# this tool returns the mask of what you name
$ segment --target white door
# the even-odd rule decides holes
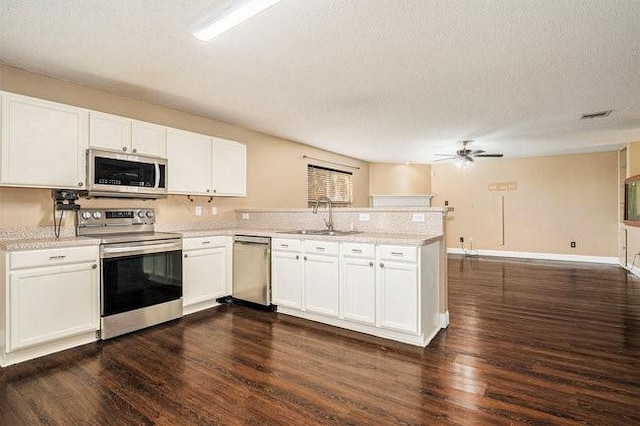
[[[165,127],[153,124],[134,120],[132,123],[131,144],[133,153],[141,154],[160,157],[166,157],[166,129]]]
[[[9,274],[10,322],[11,335],[9,341],[11,351],[99,329],[99,273],[95,263],[84,263],[55,267],[38,268],[14,271]]]
[[[89,145],[93,148],[107,149],[128,152],[131,150],[131,119],[113,115],[91,111],[89,114],[90,125],[89,123]]]
[[[246,196],[246,146],[240,143],[232,141],[217,138],[213,138],[212,188],[215,195]]]
[[[375,304],[376,300],[375,295],[376,291],[375,282],[375,277],[376,273],[374,259],[343,258],[341,265],[342,281],[342,316],[344,319],[361,322],[367,324],[375,325]]]
[[[377,278],[378,290],[377,298],[378,304],[378,319],[377,324],[381,327],[393,330],[416,333],[418,332],[418,269],[417,264],[387,261],[379,261]]]
[[[88,115],[87,111],[78,108],[21,96],[3,93],[2,98],[2,152],[0,180],[3,185],[82,189],[85,183],[85,155],[88,133],[87,129]]]
[[[275,305],[298,309],[301,309],[301,269],[302,261],[299,253],[272,251],[272,265],[271,269],[272,275],[272,301]]]
[[[167,176],[169,193],[178,194],[210,195],[210,188],[211,178],[210,174],[211,166],[211,137],[173,129],[167,129],[167,148],[168,170]]]
[[[183,262],[183,286],[184,296],[183,303],[185,307],[190,305],[207,301],[211,301],[221,297],[227,296],[226,289],[226,247],[211,248],[213,249],[195,250],[185,252]]]
[[[327,256],[306,254],[303,268],[304,270],[304,307],[307,311],[334,317],[338,317],[339,313],[339,260],[337,256]]]

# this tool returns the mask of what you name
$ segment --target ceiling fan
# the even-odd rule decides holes
[[[484,150],[471,150],[467,148],[467,145],[474,141],[470,140],[464,140],[462,143],[462,149],[458,150],[455,154],[435,154],[433,155],[446,157],[434,161],[443,161],[452,160],[455,167],[462,168],[467,168],[471,166],[475,160],[473,158],[498,158],[503,157],[503,153],[486,154]]]

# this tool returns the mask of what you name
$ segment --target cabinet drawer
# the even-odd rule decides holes
[[[272,250],[283,251],[292,251],[301,252],[301,241],[296,239],[290,239],[272,238]]]
[[[375,258],[375,248],[373,244],[351,243],[343,243],[342,246],[343,251],[342,252],[344,256],[352,257]]]
[[[99,257],[98,246],[93,247],[75,247],[14,252],[10,252],[10,269],[13,270],[33,267],[54,266],[63,264],[67,264],[89,262],[97,262]]]
[[[311,240],[304,242],[305,253],[310,254],[318,254],[339,255],[339,243],[330,242],[322,241],[317,241]]]
[[[212,236],[210,237],[203,237],[187,238],[183,239],[183,250],[187,250],[204,249],[216,247],[222,247],[226,246],[227,241],[229,237],[223,236]]]
[[[417,247],[407,246],[390,246],[382,245],[378,247],[378,252],[380,260],[398,260],[414,262],[417,260]]]

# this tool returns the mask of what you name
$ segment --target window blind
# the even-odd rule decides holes
[[[324,196],[328,197],[334,205],[346,207],[352,205],[353,195],[353,177],[352,173],[309,164],[307,169],[308,177],[308,204],[311,208],[318,199]]]

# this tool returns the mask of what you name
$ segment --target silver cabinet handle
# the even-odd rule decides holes
[[[132,151],[133,153],[137,153],[137,149],[134,148]]]
[[[315,246],[316,250],[321,251],[327,250],[325,249],[327,248],[323,247],[316,246],[316,248]]]
[[[403,253],[399,252],[391,252],[391,255],[396,256],[403,256]]]
[[[296,255],[295,258],[297,260],[299,260],[299,255]]]
[[[204,241],[200,244],[207,245],[205,244],[209,244],[212,242],[210,241]]]
[[[283,248],[287,248],[290,246],[287,244],[281,244],[280,246]]]
[[[188,254],[184,254],[184,258],[187,258],[188,256]]]
[[[305,255],[303,258],[306,262],[307,258]]]
[[[210,191],[210,189],[207,189],[206,192],[209,193]]]
[[[122,147],[122,150],[126,152],[127,151],[127,147],[125,146],[126,147]]]
[[[213,193],[217,193],[217,190],[215,189],[214,188]]]
[[[82,187],[83,186],[83,182],[78,182],[78,187]]]
[[[382,268],[384,267],[384,263],[382,261],[380,264],[381,269]]]
[[[371,267],[374,265],[373,261],[370,261],[369,264],[370,268]]]
[[[97,268],[97,264],[93,264],[92,267],[92,269],[96,269]]]
[[[352,252],[355,253],[362,253],[362,250],[358,249],[352,249]]]
[[[66,258],[66,255],[56,255],[55,256],[51,256],[50,255],[49,260],[58,260]]]

